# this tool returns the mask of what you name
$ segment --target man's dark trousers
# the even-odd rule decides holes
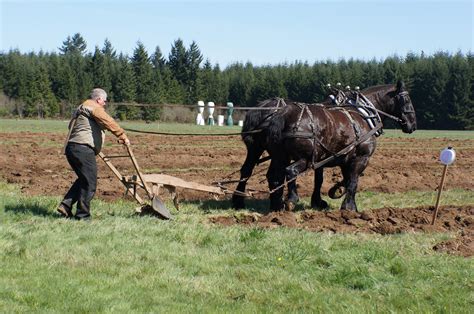
[[[97,172],[96,155],[94,151],[90,146],[81,144],[69,143],[66,148],[66,156],[69,163],[78,177],[69,190],[61,203],[72,210],[72,206],[77,202],[77,209],[75,217],[78,219],[85,219],[90,218],[90,203],[95,193],[97,184]]]

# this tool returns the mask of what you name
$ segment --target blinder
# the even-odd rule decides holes
[[[402,103],[403,107],[402,106],[401,112],[405,114],[410,113],[415,113],[412,104],[410,109],[405,108],[408,107],[408,104],[411,104],[411,100],[410,100],[408,91],[403,91],[399,93],[395,96],[395,97],[399,103]]]

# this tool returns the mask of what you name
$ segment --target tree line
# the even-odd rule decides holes
[[[144,45],[139,41],[131,56],[116,52],[110,41],[106,39],[102,48],[96,46],[93,52],[87,52],[87,43],[78,32],[64,41],[58,52],[25,53],[15,50],[0,53],[0,88],[5,95],[15,100],[15,107],[9,111],[0,108],[0,114],[24,117],[68,117],[78,104],[86,98],[93,87],[103,87],[109,94],[109,101],[120,103],[159,104],[196,104],[198,100],[211,101],[221,104],[231,101],[236,106],[254,106],[261,100],[277,96],[310,103],[322,101],[327,94],[326,84],[340,82],[344,85],[367,87],[375,85],[396,83],[398,79],[404,80],[410,91],[410,95],[416,109],[419,128],[432,129],[474,129],[474,56],[472,52],[465,54],[440,51],[431,55],[408,53],[405,57],[391,56],[381,60],[362,61],[354,59],[334,61],[330,60],[312,63],[298,61],[275,65],[255,66],[250,63],[234,63],[223,69],[204,58],[196,42],[186,47],[181,39],[175,40],[167,57],[162,54],[158,45],[150,56]],[[159,106],[117,106],[116,115],[121,119],[135,119],[158,120],[161,112]]]

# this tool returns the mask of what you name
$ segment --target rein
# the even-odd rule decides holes
[[[124,128],[125,131],[147,134],[161,135],[170,136],[229,136],[240,135],[261,133],[264,130],[260,128],[248,131],[244,131],[231,133],[216,133],[212,134],[206,133],[180,133],[164,132],[146,131],[128,128]],[[287,105],[283,98],[277,98],[277,102],[276,107],[256,107],[258,108],[250,107],[256,110],[274,110],[271,112],[264,117],[257,127],[260,127],[272,117],[279,110],[283,109]]]
[[[376,112],[389,118],[402,125],[407,124],[402,119],[395,116],[387,113],[383,111],[376,108],[372,105]],[[402,91],[395,96],[395,98],[405,98],[408,94],[408,92],[406,91]],[[415,111],[413,110],[402,110],[401,112],[405,114],[410,113],[415,113]],[[360,94],[364,100],[370,104],[372,103],[361,93]]]
[[[244,132],[222,133],[212,133],[214,134],[206,133],[182,133],[162,132],[146,131],[127,128],[122,128],[126,131],[138,133],[149,134],[159,135],[174,136],[227,136],[225,135],[232,136],[246,134],[254,134],[259,133],[263,131],[262,129],[258,129]]]
[[[389,114],[381,110],[375,108],[376,112],[387,117],[401,124],[405,123],[403,121],[403,120],[395,116]],[[410,111],[404,111],[404,113],[408,113]]]

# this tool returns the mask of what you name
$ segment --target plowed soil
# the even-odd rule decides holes
[[[474,191],[474,139],[462,140],[452,140],[445,138],[426,139],[404,138],[390,138],[381,136],[378,141],[378,147],[359,183],[359,191],[389,192],[403,192],[412,190],[434,191],[439,183],[443,167],[438,162],[439,151],[448,146],[456,148],[457,156],[455,164],[449,167],[446,183],[447,190],[457,188]],[[222,180],[229,174],[239,169],[245,158],[246,150],[239,137],[209,136],[190,137],[186,136],[163,136],[130,134],[133,149],[143,173],[163,173],[187,180],[209,185],[214,181]],[[76,177],[61,152],[65,134],[19,132],[15,133],[2,133],[2,148],[0,152],[0,180],[20,185],[24,193],[31,195],[63,195]],[[405,209],[385,208],[378,213],[370,212],[358,213],[328,212],[272,213],[257,219],[251,223],[267,227],[278,225],[302,228],[317,231],[327,230],[335,232],[375,232],[383,234],[434,229],[425,222],[432,209],[426,208],[416,208],[423,217],[412,217],[408,214],[416,209]],[[450,208],[461,217],[462,223],[456,220],[456,216],[440,219],[433,231],[458,231],[466,229],[461,242],[472,248],[472,233],[466,228],[473,225],[465,216],[473,215],[472,207]],[[113,200],[123,196],[124,188],[107,167],[99,160],[99,177],[97,197],[106,200]],[[255,174],[249,182],[249,187],[259,190],[266,190],[265,174],[268,162],[255,169]],[[298,179],[299,192],[301,196],[310,196],[313,186],[312,171]],[[178,189],[181,200],[205,200],[214,198],[207,193]],[[336,182],[340,180],[339,169],[325,169],[325,182],[322,189],[324,193]],[[108,135],[107,144],[103,150],[105,154],[114,155],[126,153],[121,146],[112,144],[112,137]],[[112,160],[124,175],[133,174],[132,166],[128,158]],[[440,250],[450,250],[457,245],[447,243],[439,246]],[[369,219],[365,215],[374,215],[375,219]],[[448,229],[458,225],[460,229]],[[267,198],[266,194],[256,197]],[[236,173],[231,179],[238,178]],[[232,223],[242,223],[237,220]]]
[[[346,211],[312,211],[292,212],[286,211],[269,213],[265,215],[253,214],[239,214],[232,216],[216,216],[209,219],[213,223],[229,226],[237,224],[265,228],[273,228],[281,226],[303,229],[318,232],[345,233],[375,233],[384,235],[389,234],[420,232],[455,232],[460,234],[457,238],[438,244],[433,248],[436,250],[468,257],[474,255],[474,206],[440,206],[435,225],[431,225],[433,213],[433,207],[402,208],[384,208],[360,212]]]

